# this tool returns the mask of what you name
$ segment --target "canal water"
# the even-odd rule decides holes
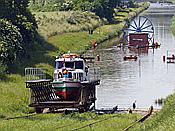
[[[96,63],[101,69],[101,84],[97,88],[97,97],[96,108],[111,108],[117,105],[122,108],[131,108],[134,101],[136,101],[137,108],[149,108],[152,104],[156,108],[161,108],[160,105],[155,104],[155,99],[165,98],[170,94],[174,93],[175,89],[175,64],[168,64],[163,62],[163,55],[167,55],[167,51],[169,50],[169,54],[175,53],[175,38],[172,34],[170,29],[171,19],[174,15],[175,11],[175,6],[171,5],[163,4],[151,4],[150,8],[141,14],[141,16],[145,16],[151,20],[154,27],[155,37],[155,41],[159,42],[161,43],[161,47],[157,49],[141,50],[138,53],[138,50],[130,50],[127,48],[105,47],[100,47],[96,50],[95,54],[101,55],[101,62]],[[124,61],[122,57],[129,54],[135,54],[139,56],[139,59],[136,61]]]

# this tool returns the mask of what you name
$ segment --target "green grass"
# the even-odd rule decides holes
[[[138,8],[130,8],[122,9],[118,8],[120,9],[115,9],[115,19],[117,22],[121,22],[126,20],[129,21],[130,21],[140,13],[149,7],[149,4],[148,3],[144,3],[138,6],[141,6]]]
[[[139,124],[134,128],[131,130],[137,130],[135,131],[140,130],[138,131],[142,130],[157,131],[174,131],[175,127],[175,109],[174,111],[175,107],[175,94],[174,94],[172,95],[171,95],[166,99],[165,104],[163,107],[163,109],[153,117],[145,122],[143,123],[145,124]]]
[[[125,128],[130,124],[134,122],[141,117],[138,115],[125,114],[105,115],[100,115],[100,116],[93,113],[85,113],[81,114],[75,113],[73,113],[68,115],[56,114],[46,114],[25,118],[10,120],[8,121],[4,120],[0,120],[0,129],[3,129],[3,131],[7,131],[11,130],[16,131],[21,131],[25,130],[32,131],[40,131],[44,130],[51,131],[61,131],[59,130],[66,131],[71,130],[87,125],[92,123],[97,122],[96,124],[89,126],[86,127],[81,130],[83,130],[92,131],[90,130],[97,131],[104,131],[108,130],[113,131],[117,131],[115,130],[121,131]],[[109,120],[104,120],[104,119],[108,119]]]
[[[73,32],[84,31],[90,29],[94,29],[106,23],[105,21],[101,19],[93,13],[89,12],[70,11],[64,12],[66,11],[59,11],[55,12],[36,12],[34,13],[37,21],[38,22],[39,30],[38,30],[41,35],[46,39],[52,36],[53,36],[68,32]]]
[[[2,82],[1,80],[0,85],[0,91],[1,89],[0,98],[1,101],[0,106],[0,130],[3,131],[22,131],[26,130],[31,131],[42,131],[46,130],[51,131],[56,130],[60,131],[61,130],[65,131],[75,129],[83,126],[89,124],[100,121],[107,118],[111,118],[105,121],[100,122],[91,126],[88,126],[82,130],[92,131],[91,130],[97,131],[104,130],[102,131],[108,130],[113,131],[117,129],[117,130],[121,131],[129,125],[134,122],[142,116],[138,115],[125,114],[103,115],[97,115],[93,113],[82,113],[84,114],[73,113],[68,115],[58,114],[41,114],[34,116],[23,118],[9,120],[5,120],[3,119],[18,116],[24,116],[28,113],[33,111],[33,109],[28,107],[30,93],[28,89],[26,88],[25,87],[25,79],[19,75],[9,75],[7,80]],[[114,118],[110,117],[115,116]]]
[[[27,113],[29,110],[28,105],[29,99],[30,93],[29,95],[28,89],[25,88],[25,79],[19,75],[8,75],[5,81],[1,81],[0,84],[0,92],[1,90],[0,97],[0,117],[8,117],[12,115]]]
[[[116,25],[107,25],[97,28],[92,35],[89,35],[88,32],[84,32],[66,33],[58,36],[50,37],[52,38],[48,39],[49,43],[52,43],[55,47],[59,47],[60,51],[61,52],[63,53],[69,51],[69,50],[73,52],[80,51],[84,52],[86,50],[90,48],[91,48],[92,44],[93,41],[97,41],[98,44],[113,37],[118,36],[122,33],[121,30],[122,29],[123,29],[125,24],[124,22]]]

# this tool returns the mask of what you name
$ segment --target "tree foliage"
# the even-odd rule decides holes
[[[0,63],[7,66],[16,61],[20,57],[18,56],[23,56],[24,51],[25,53],[24,49],[27,49],[33,42],[37,33],[36,28],[37,30],[37,25],[34,17],[28,9],[29,0],[0,0]]]
[[[37,25],[35,19],[28,9],[29,0],[1,0],[0,5],[0,19],[5,19],[11,22],[11,23],[19,28],[19,32],[20,32],[24,41],[24,43],[31,43],[33,41],[35,33],[36,33]]]
[[[129,0],[128,2],[128,6],[129,8],[133,8],[137,7],[136,0]]]
[[[110,1],[108,0],[97,0],[95,1],[94,1],[93,5],[94,7],[92,11],[94,12],[99,16],[105,18],[110,22],[112,21],[113,17],[114,10],[113,9],[111,4],[110,6]]]
[[[74,9],[78,10],[87,11],[91,11],[97,13],[95,14],[101,17],[101,18],[105,18],[110,22],[112,21],[114,12],[114,8],[119,5],[120,1],[121,0],[73,0],[74,5]]]
[[[22,52],[22,37],[20,33],[18,28],[6,20],[2,19],[0,19],[0,28],[1,26],[0,31],[0,62],[1,62],[8,65],[8,64],[12,63],[16,60],[18,55],[21,50]]]

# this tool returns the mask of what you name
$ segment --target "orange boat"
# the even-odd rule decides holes
[[[133,55],[127,55],[129,56],[124,56],[123,59],[126,60],[137,60],[137,56]]]

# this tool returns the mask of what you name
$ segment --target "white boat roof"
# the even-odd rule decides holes
[[[85,61],[81,58],[58,58],[54,61],[67,61],[65,62],[69,61],[73,61],[71,62],[76,61]]]

